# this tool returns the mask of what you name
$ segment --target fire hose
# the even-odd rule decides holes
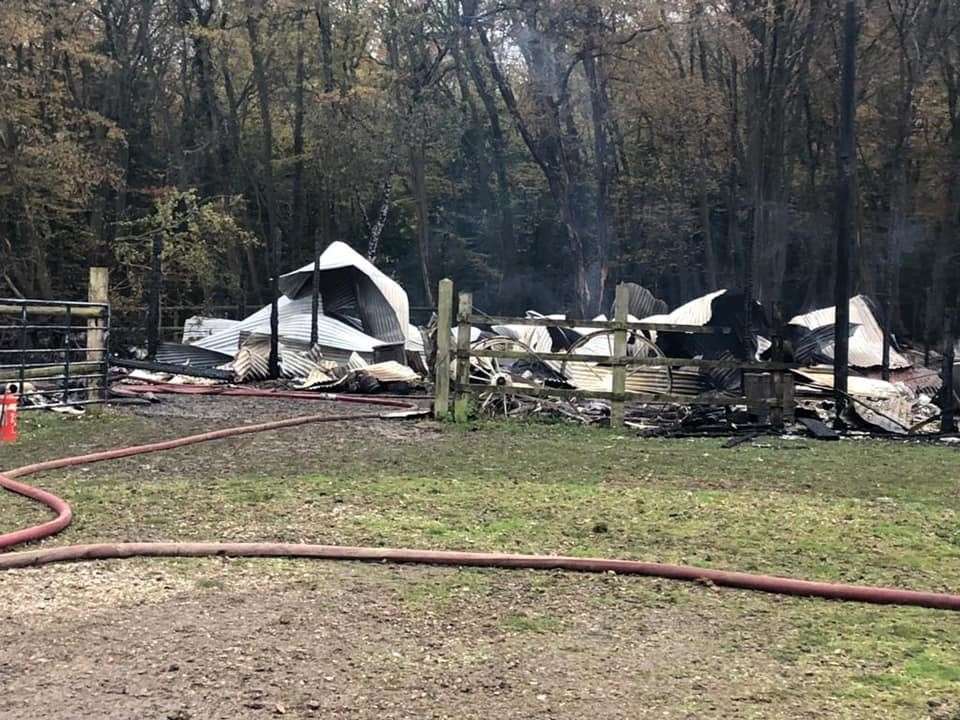
[[[408,549],[284,543],[229,543],[136,542],[74,545],[0,554],[0,570],[34,567],[54,563],[144,557],[200,557],[297,558],[513,569],[554,570],[648,576],[677,580],[709,583],[718,586],[779,594],[879,604],[905,605],[960,611],[960,595],[838,583],[831,583],[672,564],[615,559]],[[68,527],[73,514],[68,503],[52,494],[13,479],[41,472],[162,451],[215,440],[321,422],[340,422],[384,417],[381,412],[349,415],[312,415],[218,430],[159,442],[42,462],[0,473],[0,487],[42,503],[55,512],[57,517],[45,523],[0,535],[0,550],[53,535]],[[301,399],[305,398],[393,407],[406,411],[413,407],[403,400],[285,391],[271,391],[241,388],[212,388],[196,386],[128,386],[129,393],[160,392],[195,395],[204,394]]]

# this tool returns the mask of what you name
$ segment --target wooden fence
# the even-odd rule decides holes
[[[454,417],[457,422],[466,422],[471,396],[493,393],[560,398],[602,399],[611,402],[611,427],[623,427],[626,401],[649,403],[726,406],[746,404],[768,408],[772,423],[777,424],[793,414],[793,378],[787,371],[799,366],[782,361],[782,342],[774,337],[774,346],[781,357],[772,362],[674,357],[632,357],[627,354],[628,332],[633,331],[697,334],[730,334],[734,330],[729,327],[689,325],[628,321],[628,294],[625,286],[617,286],[614,309],[614,319],[610,321],[491,316],[475,313],[470,292],[459,294],[455,345],[451,348],[453,336],[451,320],[454,291],[452,280],[441,280],[439,287],[436,372],[435,417],[449,417],[452,386]],[[610,368],[611,386],[610,391],[547,387],[521,387],[470,383],[470,370],[472,358],[517,359],[571,363],[594,363]],[[613,334],[613,352],[609,355],[532,352],[523,350],[493,350],[470,347],[471,328],[476,325],[507,325],[604,330]],[[656,392],[627,392],[627,368],[639,366],[673,368],[715,368],[768,374],[771,381],[766,396],[711,392],[692,395]],[[456,376],[451,386],[450,380],[451,357],[456,359]]]

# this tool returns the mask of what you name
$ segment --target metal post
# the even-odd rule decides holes
[[[835,423],[840,426],[842,414],[846,406],[848,385],[849,329],[849,301],[851,294],[851,264],[850,260],[853,232],[853,203],[855,191],[855,174],[856,158],[854,149],[856,103],[855,92],[856,70],[857,21],[855,0],[846,0],[845,9],[842,71],[840,140],[838,157],[839,171],[837,195],[837,230],[835,298],[836,312],[835,325],[834,380],[836,411]]]
[[[270,231],[271,241],[269,251],[270,259],[269,263],[271,278],[271,296],[270,332],[269,377],[274,380],[280,378],[279,353],[279,259],[280,231],[279,227],[273,226]]]
[[[66,308],[64,335],[64,390],[62,400],[63,403],[68,403],[69,399],[70,365],[70,359],[71,327],[72,323],[71,310],[69,304]]]
[[[621,283],[616,286],[614,313],[614,333],[612,383],[611,389],[614,395],[611,401],[611,409],[610,422],[611,428],[622,428],[625,422],[626,344],[627,337],[625,324],[628,318],[629,293],[627,287]]]
[[[108,303],[105,310],[104,323],[104,330],[102,330],[102,340],[103,344],[102,359],[102,380],[100,399],[105,402],[109,399],[109,368],[110,370],[109,357],[110,331],[112,320],[112,311],[111,307]],[[105,302],[108,302],[107,293],[105,290]]]
[[[319,332],[318,323],[318,318],[320,311],[320,258],[322,250],[322,238],[319,228],[314,236],[314,260],[311,313],[311,346],[317,345]]]
[[[449,279],[444,279],[439,282],[438,295],[438,318],[436,336],[434,417],[439,420],[447,419],[449,412],[450,374],[450,350],[452,307],[453,301],[453,282]]]
[[[953,311],[948,311],[945,316],[944,323],[944,346],[942,372],[941,405],[941,433],[952,433],[956,431],[954,416],[954,388],[953,381],[954,347],[953,323],[954,315]]]
[[[459,423],[467,422],[468,413],[469,393],[463,389],[469,384],[470,376],[470,360],[469,356],[471,323],[469,319],[473,309],[471,293],[461,293],[459,297],[458,320],[456,381],[454,405],[454,413],[455,421]]]
[[[19,394],[23,396],[24,390],[24,384],[27,359],[27,337],[28,315],[28,308],[25,303],[21,308],[20,347],[19,389]]]

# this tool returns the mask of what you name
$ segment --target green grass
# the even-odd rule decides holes
[[[560,622],[555,618],[544,615],[530,615],[517,613],[509,615],[504,619],[503,624],[506,629],[513,632],[543,634],[556,632],[560,626]]]
[[[714,440],[645,440],[571,426],[516,423],[437,427],[426,438],[388,439],[357,432],[289,454],[260,452],[297,436],[265,436],[226,446],[197,447],[142,462],[162,464],[163,471],[137,475],[138,459],[45,477],[42,484],[73,502],[78,520],[55,543],[118,539],[273,539],[434,548],[559,553],[644,559],[839,581],[960,592],[960,455],[952,448],[864,441],[827,442],[772,440],[727,450]],[[926,717],[928,700],[960,694],[960,613],[785,599],[664,582],[657,585],[636,583],[636,602],[648,607],[702,607],[744,642],[762,645],[771,658],[810,680],[806,690],[855,710],[850,716]],[[13,450],[0,449],[0,468],[37,456],[65,455],[79,430],[97,430],[96,445],[105,446],[158,433],[157,421],[110,416],[98,421],[42,418]],[[468,608],[470,599],[492,592],[490,572],[464,572],[448,578],[408,582],[397,590],[405,604],[437,611]],[[499,619],[507,632],[545,634],[560,632],[566,623],[547,609],[529,608]],[[44,515],[17,499],[0,496],[0,515],[6,528]],[[211,461],[229,452],[242,469],[227,472]],[[599,593],[581,611],[602,608],[609,598]]]

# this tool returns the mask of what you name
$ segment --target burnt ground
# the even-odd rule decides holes
[[[316,562],[211,559],[104,562],[9,572],[0,577],[0,718],[583,718],[709,718],[960,717],[960,625],[950,613],[789,599],[641,578]],[[463,432],[424,421],[359,420],[269,433],[38,476],[36,482],[72,500],[78,520],[49,545],[108,540],[231,539],[292,540],[604,554],[940,589],[959,587],[956,482],[928,478],[957,469],[956,455],[940,449],[812,447],[803,452],[780,452],[767,446],[724,455],[716,443],[654,443],[597,432],[538,426],[479,426]],[[0,467],[305,412],[301,405],[242,399],[176,398],[152,407],[126,407],[77,421],[44,415],[27,419],[23,444],[0,450]],[[44,513],[6,494],[0,497],[0,529],[44,519]],[[316,403],[308,412],[361,413],[369,409]],[[907,477],[893,468],[923,460],[926,470]],[[786,468],[805,470],[792,481]]]

